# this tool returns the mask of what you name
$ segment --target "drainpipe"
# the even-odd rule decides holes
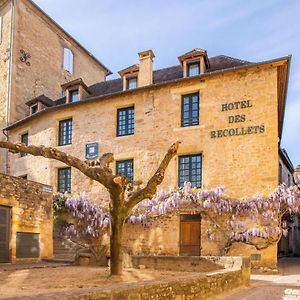
[[[10,43],[9,47],[10,51],[9,56],[9,60],[8,79],[7,83],[6,100],[6,127],[10,124],[10,120],[11,102],[11,87],[12,77],[13,57],[13,40],[14,36],[13,34],[14,24],[15,4],[15,0],[11,0],[11,8],[10,29]],[[7,175],[8,173],[9,168],[8,155],[8,151],[6,151],[6,156],[5,161],[6,159],[5,166],[5,171]],[[4,128],[3,133],[5,135],[7,142],[8,140],[8,134],[6,130],[6,133]]]

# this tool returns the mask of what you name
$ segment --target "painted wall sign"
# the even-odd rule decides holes
[[[258,125],[249,126],[245,127],[241,127],[229,128],[214,130],[210,132],[210,138],[218,138],[225,137],[250,135],[254,134],[265,133],[265,124],[260,124]],[[251,100],[240,100],[242,101],[237,101],[225,103],[221,104],[221,112],[226,112],[238,109],[246,109],[254,107]],[[245,122],[247,118],[246,114],[238,114],[234,115],[228,115],[228,123],[231,124],[241,123]]]
[[[98,143],[89,143],[91,144],[86,144],[86,159],[89,160],[97,159],[98,158],[99,148]]]

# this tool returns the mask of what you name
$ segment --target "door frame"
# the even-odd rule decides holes
[[[0,204],[0,207],[2,207],[6,209],[8,209],[8,220],[7,233],[8,241],[7,245],[8,259],[7,261],[0,262],[0,264],[3,263],[10,263],[11,261],[11,241],[12,223],[12,207]]]
[[[192,256],[190,255],[182,255],[181,250],[181,240],[182,236],[181,227],[181,223],[184,222],[190,223],[192,222],[199,223],[200,227],[199,238],[199,255],[196,256],[201,256],[201,248],[202,250],[201,243],[201,225],[202,221],[201,214],[182,213],[182,214],[179,215],[179,252],[179,256]],[[187,220],[182,220],[182,218],[187,218]]]

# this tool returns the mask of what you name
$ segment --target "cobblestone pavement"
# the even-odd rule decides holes
[[[300,300],[300,258],[284,258],[279,260],[279,275],[251,275],[251,283],[249,287],[243,288],[238,289],[225,295],[221,295],[214,300]]]

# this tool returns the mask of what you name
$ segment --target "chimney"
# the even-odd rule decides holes
[[[138,52],[139,58],[139,68],[138,83],[138,87],[140,87],[150,85],[153,83],[153,60],[155,56],[152,50],[146,50],[148,51],[143,51],[139,53]]]

